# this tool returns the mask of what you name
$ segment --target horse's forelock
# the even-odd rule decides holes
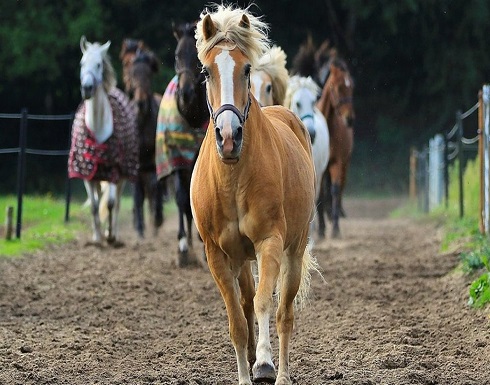
[[[196,45],[198,52],[198,56],[202,63],[205,56],[213,47],[222,42],[228,42],[234,44],[243,54],[247,56],[252,66],[256,66],[262,54],[268,50],[270,46],[268,35],[269,26],[258,17],[250,14],[249,10],[250,6],[244,9],[236,8],[230,5],[220,5],[214,4],[214,13],[207,8],[201,13],[200,18],[195,31]],[[215,34],[206,41],[203,31],[203,21],[206,15],[210,16],[217,30]],[[245,14],[249,21],[249,27],[243,26],[241,22]]]

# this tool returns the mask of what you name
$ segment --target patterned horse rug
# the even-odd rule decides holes
[[[177,106],[176,95],[178,84],[178,76],[176,75],[170,82],[166,89],[161,102],[158,116],[156,140],[156,163],[158,180],[164,178],[170,175],[173,171],[183,168],[192,168],[193,162],[204,137],[208,122],[202,127],[196,128],[191,127],[181,115]]]
[[[113,116],[113,134],[104,142],[98,143],[90,128],[85,125],[85,102],[80,103],[73,122],[72,139],[68,163],[69,178],[79,178],[87,180],[93,180],[108,181],[115,184],[121,179],[133,180],[137,177],[138,169],[138,139],[136,129],[136,112],[126,95],[120,90],[114,87],[108,94]]]

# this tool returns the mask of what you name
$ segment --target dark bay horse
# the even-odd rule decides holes
[[[133,185],[133,222],[139,236],[143,239],[145,229],[144,206],[145,198],[148,198],[148,206],[154,235],[156,235],[159,227],[163,224],[163,185],[157,181],[155,157],[155,143],[158,109],[162,96],[152,91],[152,78],[159,68],[159,62],[155,55],[141,40],[124,39],[120,55],[123,66],[123,78],[125,90],[137,108],[137,128],[139,144],[139,160],[140,166],[137,178]]]
[[[224,300],[228,316],[230,337],[235,349],[240,385],[252,385],[248,364],[252,364],[253,381],[273,382],[277,385],[291,385],[289,366],[290,343],[294,321],[293,303],[296,298],[300,303],[308,288],[309,269],[315,265],[307,246],[310,222],[314,213],[315,179],[309,134],[299,118],[284,106],[260,107],[250,90],[250,74],[262,54],[269,46],[266,24],[246,10],[216,4],[216,12],[204,11],[196,30],[198,52],[206,79],[208,100],[212,118],[198,156],[191,183],[192,206],[196,225],[204,243],[209,268]],[[279,340],[279,355],[277,377],[272,357],[269,324],[275,289],[278,296],[276,323]],[[258,265],[259,279],[256,292],[250,265],[255,259]],[[257,318],[259,343],[255,342],[254,311]]]
[[[345,216],[342,205],[342,194],[345,188],[347,173],[351,158],[354,141],[353,130],[355,115],[353,104],[353,97],[354,83],[346,64],[342,59],[336,57],[331,60],[329,67],[329,75],[323,88],[321,96],[317,103],[317,107],[324,115],[327,121],[330,133],[330,156],[328,165],[329,177],[326,184],[330,186],[332,230],[332,237],[340,237],[339,216]]]
[[[190,201],[190,183],[192,172],[209,119],[209,113],[206,101],[206,87],[197,56],[196,41],[194,36],[196,23],[182,23],[173,25],[173,33],[177,41],[177,46],[175,52],[175,68],[176,76],[172,79],[165,92],[160,106],[158,118],[156,146],[157,170],[158,178],[164,180],[172,174],[175,185],[175,192],[179,218],[178,242],[179,256],[178,265],[183,266],[189,263],[189,250],[192,245],[192,230],[193,222]]]

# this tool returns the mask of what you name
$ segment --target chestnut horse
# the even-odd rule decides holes
[[[140,40],[124,39],[120,55],[123,66],[123,79],[126,92],[137,108],[137,127],[139,143],[139,162],[140,166],[137,179],[133,185],[133,218],[134,226],[140,238],[144,237],[145,224],[144,213],[144,202],[147,197],[149,210],[153,231],[153,236],[157,234],[158,228],[163,224],[163,201],[164,187],[161,182],[157,181],[155,157],[155,142],[158,110],[162,96],[152,91],[152,78],[159,68],[159,61],[153,52]]]
[[[252,69],[251,78],[251,91],[261,106],[283,105],[287,87],[289,76],[286,66],[286,54],[280,47],[274,46],[261,57],[257,66]]]
[[[330,156],[328,165],[329,175],[329,181],[331,196],[332,237],[336,238],[340,236],[339,217],[345,215],[342,206],[342,196],[345,186],[348,168],[350,163],[353,146],[353,127],[355,116],[353,105],[353,94],[354,84],[345,62],[336,56],[331,61],[329,68],[329,75],[323,88],[321,96],[317,103],[318,108],[326,118],[330,133]]]
[[[307,246],[310,221],[314,213],[315,180],[309,135],[301,121],[294,113],[282,106],[266,107],[262,109],[250,91],[250,72],[269,45],[266,24],[245,10],[229,6],[217,5],[202,13],[196,29],[198,55],[206,78],[208,103],[212,118],[198,156],[191,182],[191,201],[196,225],[204,243],[209,268],[225,302],[229,323],[230,336],[235,349],[240,385],[251,385],[249,363],[253,363],[252,373],[255,381],[275,381],[276,385],[291,384],[289,369],[289,349],[294,320],[293,303],[297,295],[300,301],[308,291],[309,271],[315,264]],[[279,365],[276,379],[270,340],[269,323],[275,289],[279,296],[276,320],[279,343]],[[256,292],[250,265],[255,259],[258,265],[259,279]],[[256,345],[254,327],[254,310],[259,331]]]

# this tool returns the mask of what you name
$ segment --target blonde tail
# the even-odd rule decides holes
[[[318,273],[324,281],[320,266],[311,251],[311,247],[309,242],[303,254],[300,286],[297,294],[295,298],[295,305],[300,309],[304,308],[308,301],[310,293],[311,273],[313,271]]]

